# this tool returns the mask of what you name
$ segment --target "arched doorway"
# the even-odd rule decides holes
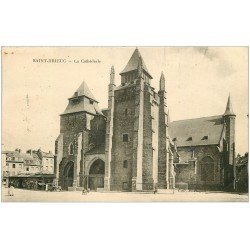
[[[70,162],[64,167],[63,176],[62,189],[67,190],[68,190],[68,187],[72,187],[73,186],[74,172],[74,163],[72,162]]]
[[[105,168],[105,164],[103,160],[99,159],[96,159],[92,164],[89,171],[89,179],[88,186],[90,190],[97,190],[97,188],[104,188],[104,182]]]

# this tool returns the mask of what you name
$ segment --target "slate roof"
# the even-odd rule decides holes
[[[229,95],[226,108],[224,115],[224,116],[228,115],[232,115],[235,116],[235,112],[234,114],[231,101],[231,99],[230,95]]]
[[[85,82],[83,82],[76,92],[79,94],[75,95],[75,93],[70,99],[69,97],[69,102],[65,110],[62,115],[72,113],[81,112],[85,112],[89,113],[94,114],[94,115],[99,114],[103,115],[101,111],[98,106],[98,104],[90,90]]]
[[[139,48],[136,48],[129,61],[126,66],[120,74],[122,74],[135,70],[139,69],[138,68],[139,59],[141,56],[142,63],[142,67],[145,72],[152,78],[151,74],[150,74],[142,57],[138,49]]]
[[[40,151],[42,156],[43,157],[54,158],[54,156],[50,151],[49,153],[42,151]]]
[[[33,153],[32,157],[30,154],[26,153],[21,153],[17,151],[8,151],[7,154],[8,157],[12,157],[19,158],[14,160],[14,161],[19,162],[23,162],[27,165],[32,165],[41,166],[42,164],[38,156],[34,153]],[[9,161],[8,159],[7,161]]]
[[[76,92],[78,95],[79,96],[85,96],[91,99],[96,101],[97,102],[94,96],[90,90],[85,82],[83,81],[79,88],[76,90],[74,94],[71,98],[77,97],[75,95]]]
[[[210,145],[215,145],[219,144],[222,134],[224,125],[223,124],[223,116],[221,115],[219,116],[215,116],[184,120],[174,121],[169,124],[169,133],[173,141],[176,143],[177,147],[186,146]]]
[[[90,104],[86,99],[82,98],[79,102],[76,103],[70,102],[69,103],[62,115],[71,113],[84,112],[90,113],[96,115],[96,114],[100,114],[103,115],[97,104],[97,103]]]

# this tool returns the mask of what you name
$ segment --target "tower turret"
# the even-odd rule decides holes
[[[158,91],[159,99],[159,124],[158,145],[158,151],[159,149],[158,158],[158,184],[160,188],[169,188],[169,155],[169,144],[168,123],[168,116],[167,101],[166,103],[167,98],[167,94],[165,90],[165,77],[162,71],[159,83],[159,93]]]
[[[165,77],[163,73],[163,71],[161,74],[159,88],[160,91],[165,91]]]
[[[231,99],[230,95],[229,95],[227,103],[225,112],[224,113],[224,117],[227,116],[236,116],[233,111],[231,100]]]
[[[227,152],[225,152],[225,159],[224,163],[225,170],[224,168],[225,174],[224,172],[225,178],[225,184],[226,186],[232,182],[235,176],[235,119],[236,115],[233,111],[230,94],[229,96],[226,107],[226,109],[223,115],[224,119],[225,129],[225,136]],[[235,181],[234,183],[234,188],[235,186]]]
[[[142,190],[153,190],[154,184],[157,183],[158,171],[158,95],[150,85],[151,76],[138,49],[135,49],[124,70],[120,73],[121,77],[121,85],[116,88],[114,92],[114,98],[112,102],[114,103],[113,122],[113,133],[110,171],[111,175],[110,184],[110,190],[117,190],[131,191]],[[108,136],[108,131],[106,135]]]
[[[110,190],[111,167],[111,157],[112,147],[113,127],[114,105],[114,91],[116,86],[115,85],[115,73],[114,66],[111,67],[110,76],[110,82],[108,86],[108,109],[107,116],[106,131],[106,135],[105,154],[105,182],[104,186],[106,190]]]
[[[124,85],[132,83],[138,78],[138,75],[140,75],[144,81],[145,82],[149,84],[150,84],[151,79],[153,79],[147,68],[143,59],[138,48],[137,47],[131,57],[126,66],[120,74],[121,76],[121,84]],[[140,68],[139,66],[140,64]],[[139,71],[140,69],[140,73]]]

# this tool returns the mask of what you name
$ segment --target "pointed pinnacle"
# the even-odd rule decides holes
[[[165,77],[163,71],[161,73],[160,81],[163,81],[161,80],[165,81]]]
[[[112,64],[110,75],[110,84],[115,84],[115,72],[114,67]]]
[[[159,89],[161,90],[165,90],[165,77],[163,71],[161,74],[160,80],[160,84]]]
[[[235,114],[234,114],[232,106],[230,92],[229,95],[227,103],[226,108],[224,115],[225,116],[230,115],[234,115],[235,117]]]

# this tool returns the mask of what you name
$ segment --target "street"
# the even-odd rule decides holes
[[[246,194],[227,193],[221,192],[179,192],[176,190],[174,194],[171,192],[160,192],[156,194],[150,193],[143,193],[121,192],[91,192],[85,195],[83,195],[81,191],[73,191],[51,192],[29,190],[19,189],[14,189],[14,196],[8,196],[8,189],[3,187],[2,190],[2,202],[181,202],[179,201],[190,202],[196,201],[203,202],[248,202],[248,195]]]

